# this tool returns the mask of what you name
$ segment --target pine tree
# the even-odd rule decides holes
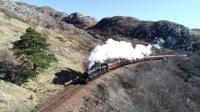
[[[26,64],[29,71],[30,76],[34,76],[36,75],[38,71],[48,68],[50,65],[50,63],[56,61],[56,57],[52,54],[49,53],[49,49],[48,48],[49,44],[47,43],[47,39],[41,35],[41,34],[37,32],[32,28],[31,29],[30,27],[26,29],[26,33],[21,36],[20,39],[20,40],[14,42],[13,45],[13,50],[14,50],[16,55],[22,60],[22,62]]]

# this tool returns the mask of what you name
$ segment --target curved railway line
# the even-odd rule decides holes
[[[68,85],[68,87],[62,92],[54,96],[49,98],[47,101],[43,102],[37,106],[36,105],[36,110],[35,108],[34,112],[61,112],[56,110],[56,109],[60,107],[62,104],[66,103],[67,100],[69,100],[77,93],[87,85],[76,84],[78,85]],[[161,60],[172,57],[187,57],[187,55],[163,55],[159,56],[152,56],[146,57],[142,59],[134,60],[130,60],[127,62],[128,61],[120,62],[119,61],[114,63],[113,65],[109,65],[110,67],[109,71],[107,71],[108,73],[111,69],[112,70],[119,67],[130,64],[134,64],[142,62],[149,61]],[[105,73],[104,71],[103,73]],[[67,104],[69,104],[68,102]],[[66,109],[65,111],[67,111]]]

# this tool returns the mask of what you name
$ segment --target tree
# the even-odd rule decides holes
[[[49,49],[48,48],[49,44],[47,43],[47,39],[41,35],[41,34],[37,32],[32,28],[30,28],[30,27],[26,29],[26,33],[23,34],[20,38],[20,40],[14,42],[13,45],[13,50],[14,50],[16,55],[22,60],[23,64],[26,64],[27,68],[27,69],[29,72],[30,76],[34,76],[33,77],[38,73],[38,71],[48,68],[50,65],[50,63],[56,61],[56,57],[52,54],[49,53]]]

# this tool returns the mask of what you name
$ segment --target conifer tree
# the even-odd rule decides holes
[[[49,49],[48,48],[49,44],[47,43],[47,39],[40,34],[41,33],[36,32],[33,28],[30,27],[26,29],[26,33],[23,34],[20,38],[20,40],[14,42],[13,45],[13,50],[14,50],[16,55],[21,59],[23,63],[27,65],[27,70],[29,70],[29,72],[30,76],[34,76],[36,75],[38,71],[48,68],[50,65],[50,63],[56,61],[56,57],[52,54],[49,53]]]

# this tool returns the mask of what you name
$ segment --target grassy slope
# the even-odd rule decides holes
[[[51,44],[50,49],[56,56],[58,59],[57,63],[52,64],[52,67],[39,74],[37,78],[29,81],[21,87],[11,84],[6,82],[6,83],[1,80],[0,87],[0,96],[1,100],[5,100],[7,103],[0,105],[0,111],[4,111],[4,110],[8,111],[10,109],[16,109],[19,111],[29,111],[35,105],[40,101],[45,99],[51,95],[55,94],[60,91],[65,87],[62,85],[58,85],[52,84],[52,81],[55,77],[55,73],[56,73],[67,68],[70,68],[77,71],[82,71],[82,63],[89,48],[89,46],[94,46],[96,40],[92,39],[92,37],[85,32],[81,30],[77,29],[72,29],[68,31],[62,31],[58,29],[51,30],[43,28],[38,26],[36,29],[48,38],[48,42]],[[19,20],[7,17],[4,13],[0,12],[0,33],[1,37],[0,42],[0,48],[3,49],[11,48],[12,46],[11,42],[12,42],[18,39],[29,25]],[[16,95],[12,95],[16,93],[20,93]],[[7,86],[4,89],[3,86]],[[33,98],[29,98],[33,96]]]

